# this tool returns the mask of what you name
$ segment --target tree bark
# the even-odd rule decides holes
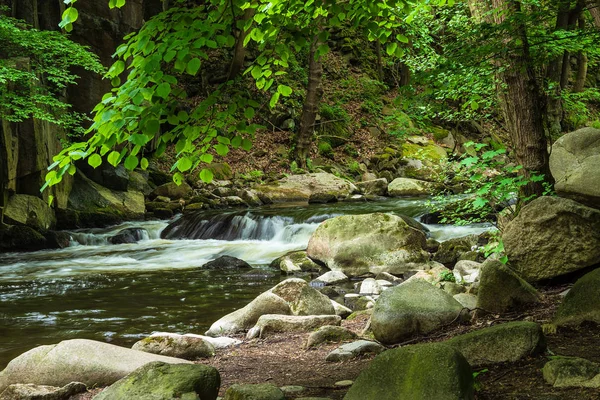
[[[376,48],[377,64],[378,78],[380,82],[383,82],[384,78],[383,68],[382,53],[381,44],[379,40],[376,40]]]
[[[230,69],[228,75],[228,80],[234,79],[242,70],[244,65],[246,53],[246,47],[244,46],[244,42],[249,32],[242,29],[241,28],[237,36],[234,51],[233,57],[230,65]],[[243,22],[253,18],[255,13],[255,9],[253,8],[246,9],[242,18]]]
[[[305,168],[311,145],[316,117],[318,110],[319,103],[323,93],[322,84],[323,69],[321,60],[315,58],[316,52],[319,46],[318,36],[315,36],[311,45],[309,56],[308,84],[298,131],[295,142],[294,159],[301,168]]]
[[[588,61],[586,54],[579,50],[578,55],[578,69],[575,83],[573,88],[573,92],[578,93],[584,90],[585,83],[587,75]],[[578,25],[579,29],[581,30],[585,29],[585,20],[582,15],[580,15]]]

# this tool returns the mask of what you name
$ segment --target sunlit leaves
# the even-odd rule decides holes
[[[92,154],[88,159],[88,164],[94,168],[96,168],[102,164],[102,159],[100,155],[98,154]]]

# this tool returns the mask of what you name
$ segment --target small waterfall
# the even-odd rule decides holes
[[[277,241],[289,243],[295,241],[304,242],[312,234],[318,225],[317,221],[313,222],[297,223],[292,216],[262,216],[249,213],[220,214],[207,217],[206,215],[198,214],[186,216],[174,222],[163,231],[161,236],[165,239],[191,239],[237,241],[246,240]]]
[[[169,224],[164,221],[136,221],[128,222],[115,226],[103,229],[98,229],[75,231],[68,232],[71,236],[71,246],[85,245],[86,246],[102,246],[111,244],[110,239],[122,231],[129,229],[133,229],[138,230],[140,236],[138,240],[143,241],[160,239],[161,232]]]

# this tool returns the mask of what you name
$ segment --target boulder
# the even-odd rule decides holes
[[[376,356],[366,369],[362,371],[344,398],[346,400],[364,400],[368,399],[387,400],[407,399],[414,400],[470,400],[474,399],[473,377],[471,368],[466,359],[455,349],[442,343],[430,343],[403,347],[386,351]]]
[[[287,302],[280,297],[268,291],[260,295],[247,305],[223,317],[211,325],[210,329],[206,333],[207,336],[218,336],[237,333],[251,328],[258,320],[261,315],[268,314],[291,314],[291,309]]]
[[[350,215],[338,217],[327,220],[320,225],[312,236],[308,244],[307,253],[310,258],[325,263],[331,270],[341,271],[350,276],[360,275],[368,272],[377,273],[385,271],[394,274],[401,274],[427,261],[429,254],[424,250],[426,238],[426,234],[421,230],[417,229],[409,218],[380,213],[360,215]]]
[[[45,231],[53,228],[56,223],[56,218],[54,212],[44,200],[34,196],[22,194],[14,194],[9,199],[4,209],[4,221],[9,224],[26,225],[35,229]]]
[[[477,307],[477,296],[474,295],[469,293],[460,293],[452,295],[454,296],[452,297],[462,305],[462,306],[470,311],[475,310]]]
[[[187,199],[193,195],[193,190],[187,182],[182,182],[179,186],[174,182],[169,182],[164,184],[157,187],[150,193],[149,198],[153,199],[159,196],[167,197],[174,200],[183,199]]]
[[[40,346],[22,354],[11,361],[0,374],[0,392],[10,385],[16,383],[29,383],[41,385],[62,386],[74,381],[82,382],[89,387],[110,385],[136,369],[150,362],[157,361],[174,364],[191,362],[186,360],[141,352],[97,341],[82,339],[72,339],[63,341],[55,345]]]
[[[424,181],[415,179],[407,178],[395,178],[388,186],[388,191],[389,195],[393,197],[410,196],[424,196],[431,195],[434,190],[433,185],[429,182]]]
[[[27,384],[12,384],[0,393],[0,400],[66,400],[77,394],[88,391],[85,384],[78,382],[72,382],[62,387],[59,387],[43,385]]]
[[[555,317],[553,323],[559,326],[576,326],[586,322],[592,322],[600,325],[600,267],[581,277],[566,295],[558,309]]]
[[[453,279],[453,275],[451,271],[446,267],[444,265],[434,261],[421,265],[420,268],[421,270],[418,271],[403,282],[401,285],[418,279],[423,280],[429,283],[434,284],[451,279]]]
[[[216,349],[221,349],[233,346],[236,346],[242,343],[242,341],[234,338],[226,337],[213,337],[194,334],[186,334],[182,335],[174,333],[166,332],[156,332],[149,336],[152,337],[172,337],[176,338],[183,337],[189,337],[203,340],[211,345]]]
[[[588,207],[569,199],[554,197],[540,197],[525,205],[517,217],[507,225],[502,235],[505,248],[511,267],[515,269],[523,279],[532,282],[552,278],[600,263],[600,210]]]
[[[321,327],[314,332],[309,335],[306,346],[309,348],[314,347],[326,342],[332,342],[337,343],[350,340],[356,339],[357,335],[353,332],[346,328],[339,326],[331,326],[330,325]]]
[[[378,354],[386,350],[386,348],[380,344],[372,341],[364,340],[361,340],[345,344],[339,347],[328,354],[325,361],[332,362],[337,362],[346,361],[368,353]]]
[[[171,400],[175,398],[181,398],[186,394],[190,394],[195,399],[216,400],[220,386],[220,374],[214,367],[200,364],[169,364],[161,362],[151,362],[137,369],[113,384],[94,397],[94,400]]]
[[[342,318],[347,318],[351,313],[352,315],[352,309],[349,308],[331,299],[331,303],[334,308],[335,315],[337,315],[341,317]]]
[[[285,396],[282,390],[271,384],[246,384],[242,385],[238,384],[234,384],[227,389],[223,400],[285,400]]]
[[[112,244],[129,244],[136,243],[141,240],[149,238],[147,230],[142,228],[128,228],[120,231],[115,235],[109,238],[109,242]]]
[[[561,137],[553,144],[549,162],[552,175],[555,180],[555,190],[562,197],[566,197],[595,208],[600,208],[600,167],[600,130],[588,127],[567,134]]]
[[[257,207],[262,205],[263,204],[258,195],[256,191],[247,189],[242,189],[237,192],[237,196],[241,198],[248,206],[253,207]]]
[[[546,340],[540,325],[532,322],[516,321],[497,325],[454,337],[444,343],[460,351],[472,367],[508,362],[514,362],[523,358],[539,354],[546,349]]]
[[[485,312],[498,313],[503,313],[508,311],[525,305],[539,302],[539,295],[535,288],[522,279],[511,269],[499,261],[488,259],[483,264],[481,268],[480,283],[478,289],[478,298],[477,307]]]
[[[44,249],[49,247],[48,239],[36,230],[28,226],[22,225],[15,225],[5,230],[4,227],[0,226],[0,252],[5,251],[17,251],[15,250],[30,251]]]
[[[478,239],[478,235],[470,235],[462,237],[450,239],[442,242],[434,255],[433,260],[446,265],[455,265],[463,254],[471,252],[473,248],[477,246]]]
[[[311,281],[315,284],[321,284],[326,286],[329,285],[335,285],[343,283],[348,281],[350,279],[343,272],[339,271],[329,271],[323,274]]]
[[[388,189],[388,182],[386,178],[380,178],[376,179],[367,181],[363,181],[356,184],[357,188],[362,191],[365,195],[386,196]]]
[[[467,283],[474,283],[479,281],[480,271],[482,264],[474,261],[464,260],[459,260],[455,265],[453,271],[455,278],[456,282]]]
[[[300,272],[313,272],[320,271],[322,268],[308,257],[305,251],[293,251],[282,256],[274,260],[270,265],[271,268],[280,269],[283,273],[290,274]]]
[[[307,202],[311,196],[328,196],[337,200],[342,200],[358,190],[351,182],[328,173],[312,173],[301,175],[291,175],[277,182],[258,186],[254,188],[263,203],[277,203],[294,201],[301,202]]]
[[[268,334],[274,332],[308,332],[327,325],[339,325],[341,322],[341,317],[334,315],[313,315],[307,316],[287,315],[267,314],[261,316],[254,327],[248,332],[247,339],[251,339],[255,337],[264,337]]]
[[[559,357],[551,360],[545,364],[542,370],[545,381],[555,387],[577,387],[600,388],[600,364],[583,359],[574,357]]]
[[[329,298],[321,293],[313,287],[309,286],[307,282],[301,279],[293,278],[281,282],[271,289],[270,292],[284,299],[289,305],[292,314],[301,316],[304,315],[334,315],[335,311]]]
[[[225,255],[217,258],[201,266],[202,269],[216,270],[237,269],[250,269],[253,267],[243,260],[239,259],[235,257]]]
[[[371,326],[375,339],[384,344],[393,344],[411,336],[428,333],[456,319],[463,309],[462,305],[446,292],[422,280],[415,280],[389,289],[383,292],[376,302],[371,320]]]
[[[145,352],[190,360],[194,360],[198,358],[205,358],[214,356],[215,352],[214,346],[209,342],[201,338],[188,336],[170,336],[172,335],[161,336],[153,335],[153,336],[140,340],[133,345],[131,349]]]

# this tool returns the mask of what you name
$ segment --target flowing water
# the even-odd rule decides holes
[[[245,211],[225,211],[200,213],[175,222],[168,227],[169,221],[130,222],[116,227],[71,232],[72,245],[64,249],[24,253],[0,254],[0,370],[15,356],[38,345],[55,343],[69,338],[86,338],[128,345],[155,331],[168,331],[182,333],[202,333],[218,318],[246,304],[257,295],[283,279],[279,273],[267,268],[272,260],[290,251],[306,248],[310,236],[321,222],[334,216],[375,212],[389,212],[418,216],[426,211],[425,199],[394,199],[373,203],[342,203],[331,205],[268,207]],[[238,257],[257,267],[259,271],[212,271],[201,269],[202,265],[222,255]],[[441,241],[487,230],[485,224],[464,227],[427,225],[433,238]],[[144,228],[142,240],[135,244],[111,244],[108,239],[124,228]]]

